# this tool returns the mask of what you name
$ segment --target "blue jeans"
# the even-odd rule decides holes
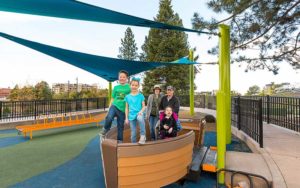
[[[106,131],[110,130],[114,117],[117,117],[117,130],[118,128],[117,140],[122,141],[123,141],[124,122],[125,120],[125,113],[121,111],[113,105],[110,106],[112,107],[110,107],[107,115],[105,119],[105,123],[104,127]]]
[[[155,129],[155,127],[159,119],[157,116],[149,116],[149,126],[151,138],[152,140],[156,140]]]
[[[145,126],[144,117],[140,115],[138,115],[136,119],[128,121],[130,122],[131,134],[131,142],[134,143],[136,142],[136,125],[137,127],[136,123],[138,122],[140,129],[140,135],[145,135]]]

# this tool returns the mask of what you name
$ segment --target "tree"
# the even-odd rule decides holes
[[[31,85],[27,86],[22,87],[24,88],[19,88],[19,87],[17,84],[12,90],[8,98],[13,101],[28,100],[34,100],[35,98],[34,87],[30,86]]]
[[[240,96],[241,95],[238,91],[232,90],[231,92],[231,96]]]
[[[8,97],[8,99],[12,100],[10,101],[14,101],[18,100],[19,96],[19,94],[20,90],[18,85],[15,85],[15,86],[11,91]]]
[[[135,42],[134,35],[130,27],[128,27],[125,32],[125,34],[124,39],[121,39],[121,47],[119,47],[119,53],[118,58],[122,59],[131,60],[136,60],[138,57],[137,49],[138,50],[137,46]]]
[[[61,93],[53,94],[53,99],[68,99],[68,93],[66,92]]]
[[[34,87],[30,85],[26,86],[23,87],[23,88],[18,91],[20,91],[19,94],[17,101],[18,100],[26,101],[31,100],[35,100],[35,96]]]
[[[106,97],[108,94],[108,90],[106,89],[99,89],[91,88],[93,89],[81,91],[79,97],[82,98],[91,98]]]
[[[87,98],[91,98],[106,97],[108,93],[108,89],[97,89],[93,88],[89,90],[83,90],[79,92],[73,91],[68,94],[67,92],[64,92],[56,94],[53,95],[53,99],[76,99]]]
[[[278,95],[279,92],[280,94],[280,88],[287,84],[289,85],[289,83],[286,83],[276,84],[273,82],[269,83],[271,84],[266,84],[264,87],[263,91],[262,91],[261,95]]]
[[[40,81],[42,82],[37,83],[34,88],[35,95],[35,99],[38,100],[42,100],[51,99],[52,97],[52,93],[48,83],[44,81]]]
[[[250,87],[249,88],[246,94],[245,95],[251,96],[260,94],[260,90],[259,86],[255,85]]]
[[[230,16],[218,22],[216,19],[206,20],[197,13],[195,13],[192,22],[194,29],[207,29],[217,33],[217,27],[219,23],[229,22],[231,29],[231,39],[232,61],[235,62],[244,62],[248,63],[246,71],[266,68],[276,74],[277,74],[279,69],[276,64],[280,62],[287,62],[293,66],[293,68],[298,69],[300,68],[300,45],[298,44],[300,40],[300,33],[299,29],[300,19],[300,0],[242,0],[238,1],[218,0],[210,0],[207,4],[210,9],[217,13],[226,13]],[[209,53],[215,54],[219,51],[215,48],[209,51]],[[249,49],[253,49],[253,53],[249,53]],[[246,54],[245,50],[248,50]]]
[[[150,29],[148,35],[145,39],[144,43],[142,47],[143,52],[139,59],[143,58],[145,61],[170,62],[176,60],[180,58],[188,55],[188,51],[189,47],[187,40],[187,35],[182,32],[176,31],[156,29]],[[156,84],[169,85],[173,85],[176,89],[177,94],[189,94],[189,70],[188,66],[175,65],[162,68],[158,68],[151,71],[146,72],[143,85],[143,93],[147,95],[152,92],[152,87]],[[171,0],[160,0],[159,11],[154,19],[159,22],[166,23],[172,25],[182,26],[182,21],[179,17],[179,15],[172,10]]]

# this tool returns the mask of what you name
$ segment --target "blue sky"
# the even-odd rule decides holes
[[[37,16],[0,12],[0,32],[43,43],[63,48],[99,55],[113,57],[117,57],[121,38],[123,38],[127,26],[89,22]],[[0,79],[0,87],[12,87],[16,84],[24,85],[29,84],[34,84],[42,80],[46,81],[50,84],[60,82],[75,82],[77,76],[80,83],[86,83],[91,84],[96,83],[105,89],[108,85],[106,81],[96,76],[48,56],[2,38],[0,38],[0,64],[1,68]],[[300,74],[287,65],[283,63],[279,74],[275,76],[268,70],[244,73],[244,66],[232,65],[231,69],[232,89],[244,93],[251,86],[256,84],[261,87],[268,83],[273,82],[277,83],[286,82],[296,83],[300,78]],[[84,2],[121,12],[140,17],[153,20],[158,11],[159,0],[144,1],[138,0],[81,0]],[[191,28],[191,19],[194,12],[198,12],[204,17],[209,18],[214,15],[205,5],[205,1],[189,0],[172,0],[173,8],[179,15],[182,19],[185,27]],[[218,43],[217,37],[209,41],[206,35],[200,36],[193,33],[188,33],[188,40],[191,47],[197,47],[197,53],[200,57],[198,62],[207,62],[216,61],[218,57],[214,57],[207,54],[207,50]],[[201,73],[196,76],[197,91],[205,91],[218,89],[218,66],[207,65],[203,65]],[[139,49],[148,33],[149,29],[136,27],[131,27],[135,35],[136,42]],[[221,19],[222,15],[217,17]]]

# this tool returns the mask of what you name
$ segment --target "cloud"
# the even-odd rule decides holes
[[[0,12],[0,24],[5,24],[12,23],[13,21],[14,25],[16,23],[25,23],[34,22],[45,21],[45,19],[50,20],[55,20],[57,21],[61,19],[58,19],[49,17],[34,15],[24,14],[18,13],[4,12]]]

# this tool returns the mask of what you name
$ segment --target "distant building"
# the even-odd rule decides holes
[[[282,93],[286,92],[300,94],[300,84],[298,83],[294,84],[287,84],[283,85],[280,87],[276,89],[277,94],[278,93]]]
[[[10,88],[0,88],[0,100],[3,100],[1,101],[8,99],[6,98],[10,95],[11,89]]]
[[[262,93],[265,95],[271,95],[272,94],[272,90],[273,88],[271,87],[274,87],[274,83],[269,83],[271,84],[266,84],[263,89]]]
[[[98,89],[98,88],[97,84],[90,85],[88,84],[78,84],[62,83],[56,83],[52,85],[52,91],[56,94],[70,92],[78,92],[90,90],[94,89]]]
[[[213,90],[211,91],[207,91],[195,92],[195,95],[208,95],[211,96],[209,95],[215,96],[217,92],[217,90]]]
[[[279,95],[286,94],[290,94],[298,96],[300,95],[300,83],[290,84],[291,83],[286,83],[274,84],[274,81],[273,83],[265,85],[265,88],[264,86],[263,91],[264,95],[274,95],[278,94]]]

